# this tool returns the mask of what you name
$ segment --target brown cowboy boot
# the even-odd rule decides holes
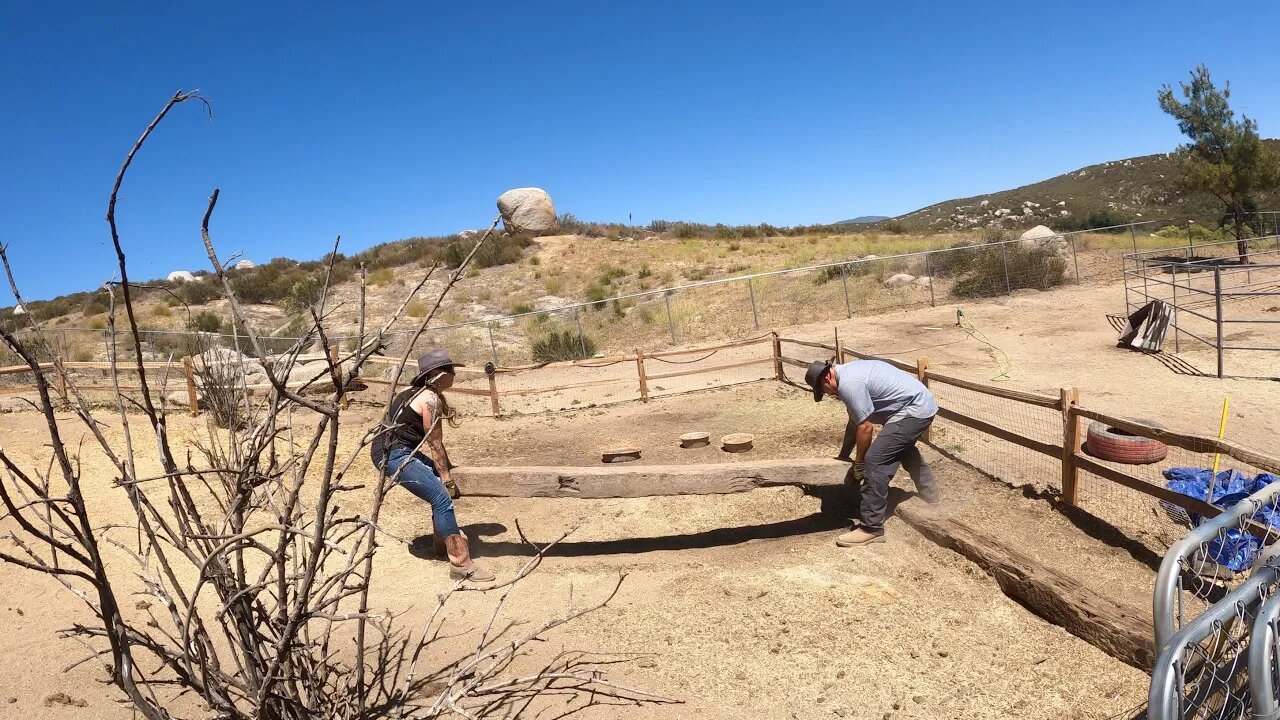
[[[450,578],[456,580],[468,579],[473,582],[480,583],[494,582],[495,578],[493,573],[473,563],[469,551],[469,543],[464,533],[445,537],[445,542],[450,565]]]

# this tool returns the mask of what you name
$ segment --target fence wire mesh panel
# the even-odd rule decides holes
[[[476,288],[463,306],[443,309],[419,345],[438,344],[462,356],[463,362],[493,362],[507,367],[538,362],[538,349],[552,334],[577,333],[586,347],[580,356],[660,349],[690,343],[747,337],[765,328],[841,318],[1015,292],[1024,288],[1046,289],[1064,283],[1103,279],[1116,269],[1110,260],[1096,261],[1115,247],[1137,251],[1158,223],[1150,222],[1093,231],[1063,233],[1032,241],[1008,240],[962,241],[952,247],[880,257],[868,256],[825,264],[711,280],[699,280],[685,285],[589,300],[581,304],[547,308],[543,302],[564,302],[552,296],[506,306],[502,317],[493,313],[494,288]],[[58,355],[86,360],[105,360],[105,328],[45,328]],[[192,354],[194,331],[169,328],[143,331],[147,359]],[[229,328],[227,322],[204,310],[200,319],[222,325],[211,333],[219,345],[254,354],[242,328]],[[285,327],[257,327],[267,355],[287,352],[297,340]],[[414,334],[409,328],[429,310],[422,302],[412,302],[392,338],[395,351]],[[333,296],[344,301],[334,315],[348,334],[353,331],[355,302],[343,286]],[[277,325],[288,320],[277,308],[267,308],[264,323]],[[132,343],[118,336],[118,357],[131,357]],[[351,339],[339,332],[329,340],[340,343]],[[595,287],[606,292],[612,285],[606,282]],[[1130,246],[1122,235],[1127,232],[1134,238]],[[169,313],[186,313],[179,307]]]
[[[1274,625],[1262,612],[1277,589],[1276,553],[1272,545],[1280,535],[1280,484],[1273,475],[1227,483],[1229,488],[1243,487],[1214,504],[1229,505],[1227,511],[1212,520],[1191,517],[1194,528],[1168,550],[1158,574],[1154,594],[1154,619],[1158,657],[1152,676],[1149,713],[1153,719],[1268,717],[1254,711],[1275,706]]]
[[[1061,457],[1051,456],[965,425],[940,415],[933,425],[931,442],[942,451],[986,474],[1018,487],[1033,487],[1037,492],[1056,494],[1061,492]],[[929,385],[940,407],[1048,446],[1060,446],[1063,437],[1061,412],[1056,409],[1040,407],[934,381]]]
[[[1128,487],[1081,468],[1078,472],[1078,503],[1081,508],[1120,530],[1128,536],[1141,541],[1155,552],[1162,553],[1191,528],[1192,515],[1183,509],[1153,496],[1153,492]],[[1092,461],[1126,475],[1156,491],[1165,489],[1186,490],[1192,487],[1187,479],[1197,472],[1206,477],[1211,474],[1216,454],[1211,452],[1195,452],[1171,445],[1167,449],[1167,455],[1160,461],[1147,464],[1122,464],[1101,459],[1090,454],[1087,448],[1087,438],[1090,428],[1100,432],[1104,424],[1082,420],[1079,452]],[[1239,493],[1248,481],[1262,474],[1262,470],[1224,454],[1217,454],[1219,473],[1223,481],[1215,486],[1215,494]]]

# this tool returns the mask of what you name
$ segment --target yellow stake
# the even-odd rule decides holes
[[[1221,440],[1225,437],[1225,432],[1228,416],[1229,400],[1229,396],[1224,396],[1224,399],[1220,424],[1218,439]],[[1220,453],[1215,453],[1213,468],[1213,478],[1216,478],[1218,472],[1220,457]]]

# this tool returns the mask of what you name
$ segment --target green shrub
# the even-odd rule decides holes
[[[96,330],[101,330],[106,327],[106,323],[104,318],[99,317],[95,317],[90,320],[89,325],[90,328]]]
[[[1010,289],[1031,288],[1045,290],[1063,283],[1066,263],[1053,247],[1028,247],[1017,244],[1009,244],[1002,246],[992,246],[976,251],[966,274],[954,283],[950,292],[955,296],[973,298],[1003,295]],[[1008,266],[1007,277],[1005,267],[1006,255]]]
[[[523,256],[523,249],[533,242],[528,237],[518,234],[512,235],[504,234],[497,237],[491,236],[476,253],[472,261],[472,267],[479,268],[494,267],[518,262]],[[447,267],[458,268],[475,247],[475,241],[458,239],[445,246],[441,259]]]
[[[570,360],[593,356],[596,352],[596,343],[590,338],[568,330],[552,331],[546,336],[534,342],[532,350],[534,362],[552,362],[564,360]],[[585,355],[583,351],[585,345]]]
[[[592,303],[592,307],[596,309],[603,309],[605,301],[609,294],[605,288],[598,284],[592,282],[585,290],[585,294],[588,301]]]
[[[108,302],[104,299],[97,296],[93,296],[82,306],[82,314],[86,317],[107,312],[109,308]]]
[[[904,234],[908,231],[903,223],[897,220],[886,220],[888,221],[883,221],[880,227],[886,233],[898,235]]]
[[[637,278],[643,279],[652,276],[652,271],[649,266],[645,263],[637,272]]]
[[[1094,231],[1108,233],[1119,233],[1128,232],[1126,227],[1113,227],[1126,225],[1134,221],[1131,217],[1109,209],[1090,212],[1086,215],[1075,217],[1069,217],[1054,221],[1054,228],[1063,232],[1086,231]],[[1104,230],[1094,230],[1097,228],[1109,228]]]
[[[367,284],[375,286],[380,286],[390,284],[395,278],[394,272],[389,268],[381,268],[369,274],[367,278]]]
[[[684,275],[690,280],[695,282],[703,280],[707,278],[709,274],[709,270],[704,266],[695,266],[684,271]]]
[[[221,285],[214,280],[209,280],[176,283],[172,288],[173,292],[187,305],[202,305],[221,296]]]
[[[671,232],[676,238],[683,239],[691,239],[699,237],[702,233],[698,225],[689,223],[678,222],[671,225]]]
[[[928,258],[928,270],[936,277],[944,278],[957,277],[968,271],[980,251],[976,250],[963,250],[953,249],[949,251],[929,253]],[[952,248],[960,248],[973,247],[972,243],[959,243]]]
[[[614,280],[626,277],[627,272],[621,268],[615,267],[611,267],[605,269],[598,281],[600,285],[607,286],[611,285]]]
[[[189,329],[199,332],[216,333],[221,333],[223,329],[223,323],[221,317],[210,311],[202,311],[192,315],[188,323]]]
[[[519,302],[512,305],[508,310],[508,315],[520,315],[533,312],[535,308],[532,304],[525,302]]]
[[[165,318],[170,317],[171,313],[170,306],[166,305],[159,305],[154,308],[152,312],[155,317]]]
[[[313,305],[319,301],[323,284],[320,278],[314,275],[308,275],[295,282],[284,299],[284,308],[291,313],[304,313]],[[377,272],[385,272],[381,270]]]

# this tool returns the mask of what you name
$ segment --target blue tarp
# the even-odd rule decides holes
[[[1207,552],[1214,561],[1237,572],[1247,569],[1254,563],[1262,546],[1261,541],[1252,535],[1239,529],[1229,529],[1208,544]],[[1231,507],[1267,485],[1280,479],[1275,475],[1266,472],[1250,478],[1233,469],[1219,472],[1214,484],[1212,504],[1225,509]],[[1174,467],[1163,471],[1167,487],[1175,492],[1207,502],[1212,470],[1204,468]],[[1273,504],[1260,509],[1253,518],[1257,521],[1280,530],[1280,508]],[[1203,519],[1198,515],[1190,514],[1193,527],[1198,526]]]

